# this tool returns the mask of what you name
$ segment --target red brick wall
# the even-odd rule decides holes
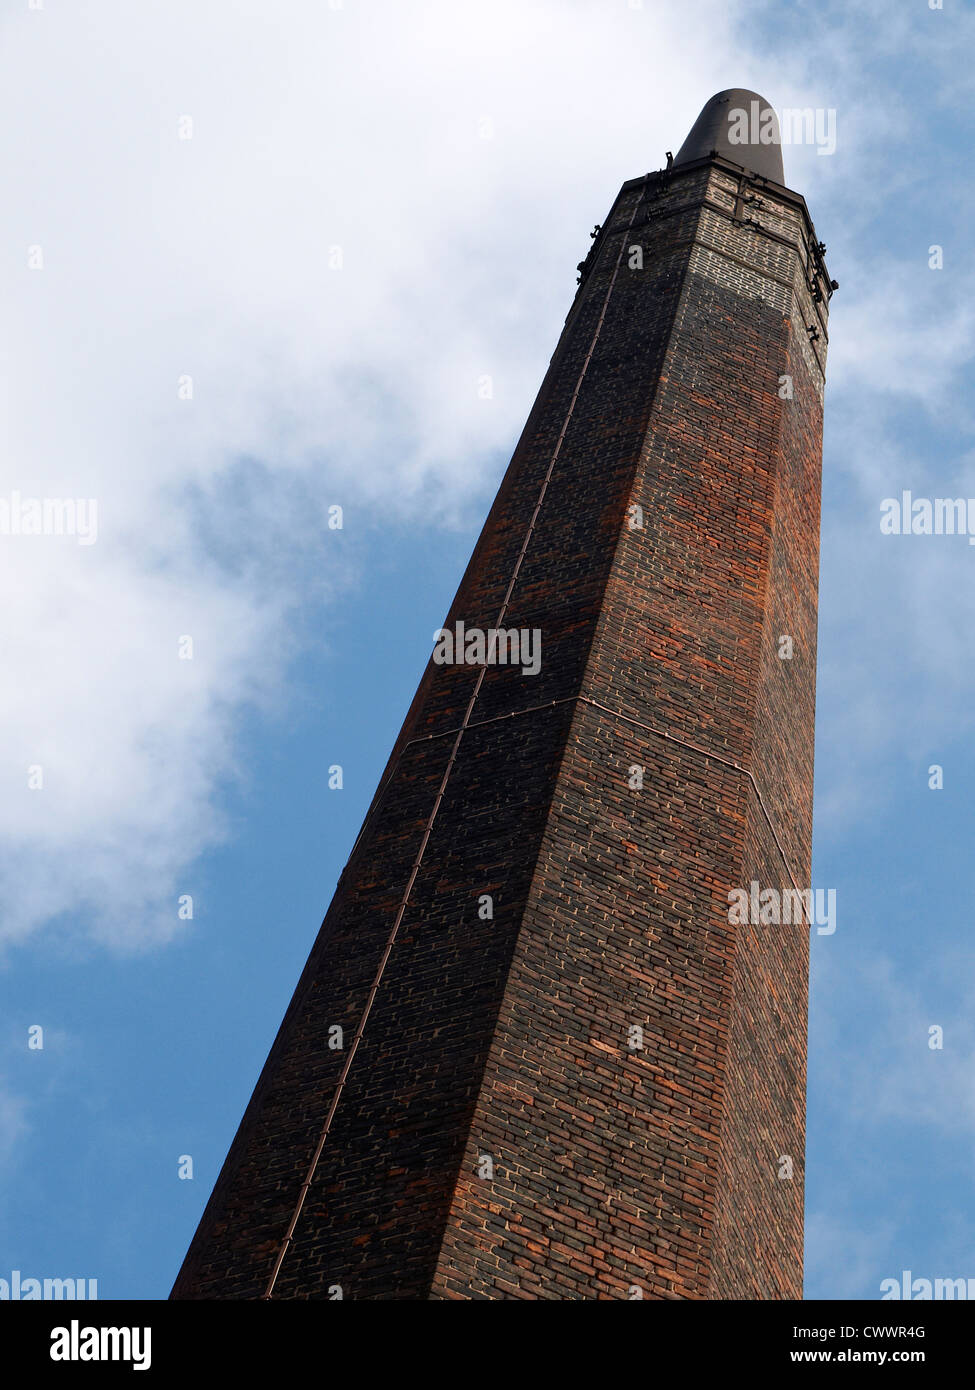
[[[504,626],[542,629],[542,672],[489,666],[449,775],[379,990],[273,1296],[379,1298],[629,1297],[783,1297],[800,1279],[802,1106],[806,972],[803,934],[752,943],[727,924],[727,893],[753,862],[776,873],[746,778],[717,757],[751,767],[803,873],[808,873],[817,532],[810,501],[779,503],[777,490],[818,485],[819,394],[810,386],[786,411],[775,390],[794,353],[806,375],[815,364],[782,315],[805,286],[799,255],[774,236],[801,242],[805,216],[793,199],[766,199],[769,238],[720,214],[734,204],[729,173],[708,165],[624,186],[598,244],[535,406],[446,622],[495,627],[513,569],[524,551]],[[384,950],[478,674],[473,668],[430,665],[174,1290],[174,1297],[259,1298],[274,1262],[346,1054],[327,1049],[328,1026],[342,1024],[348,1048]],[[804,654],[781,682],[767,649],[771,629],[791,631]],[[795,1151],[797,1179],[765,1191],[769,1150]],[[630,501],[644,506],[644,531],[625,526]],[[644,1051],[626,1048],[626,1027],[644,1026]],[[647,768],[642,792],[626,786],[631,763]],[[757,1122],[768,1138],[762,1147],[738,1131]],[[482,893],[494,896],[494,920],[478,919]],[[644,269],[628,268],[629,245],[643,245]],[[659,736],[662,731],[713,753],[711,759]],[[481,1154],[494,1159],[493,1178],[477,1175]]]
[[[792,925],[739,928],[729,1043],[727,1100],[711,1297],[739,1298],[744,1269],[752,1298],[798,1298],[802,1297],[803,1173],[809,931]],[[771,560],[760,651],[752,767],[798,887],[810,887],[821,437],[818,397],[800,356],[792,353],[788,369],[795,379],[795,401],[784,402],[774,502]],[[739,887],[753,881],[784,889],[792,884],[763,813],[752,794]],[[790,661],[778,657],[779,637],[791,634],[795,648]],[[784,1157],[792,1159],[792,1178],[779,1176]]]

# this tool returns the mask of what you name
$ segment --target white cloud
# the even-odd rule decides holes
[[[323,510],[334,501],[450,524],[486,492],[528,409],[572,296],[575,266],[622,180],[661,165],[713,90],[744,78],[725,3],[667,5],[391,3],[160,3],[137,6],[111,1],[6,15],[0,85],[5,142],[0,221],[4,299],[1,496],[97,498],[99,535],[91,547],[63,538],[0,537],[0,644],[7,676],[0,699],[0,940],[22,939],[48,920],[85,921],[99,940],[135,950],[180,930],[174,905],[190,864],[221,837],[220,788],[238,769],[237,719],[249,701],[268,709],[284,700],[282,674],[298,640],[291,618],[313,575],[322,599],[344,592],[352,573],[330,551]],[[43,766],[44,790],[28,790],[27,767]],[[194,661],[178,660],[177,639],[194,637]],[[194,400],[176,399],[181,375],[193,376]],[[478,399],[477,380],[492,375],[494,399]],[[28,270],[28,247],[42,247],[43,270]],[[343,269],[329,268],[329,247],[342,247]],[[193,118],[192,140],[178,139],[182,116]]]
[[[5,1163],[13,1157],[20,1144],[26,1137],[30,1130],[27,1114],[28,1105],[25,1099],[14,1093],[0,1080],[0,1163]]]
[[[917,945],[906,957],[893,941],[889,953],[869,944],[881,925],[890,933],[905,900],[924,902],[924,883],[898,883],[895,904],[888,901],[893,887],[878,885],[876,922],[862,915],[841,942],[840,933],[819,943],[814,958],[811,1001],[809,1075],[812,1104],[808,1121],[807,1174],[818,1180],[806,1219],[806,1296],[821,1298],[880,1298],[880,1282],[910,1267],[927,1277],[968,1276],[971,1244],[969,1214],[957,1209],[955,1178],[969,1169],[975,1141],[975,1096],[972,1089],[975,1042],[968,983],[973,977],[972,955],[934,913]],[[943,1030],[940,1049],[929,1046],[935,1025]]]
[[[813,976],[814,1032],[821,1066],[841,1052],[844,1065],[830,1071],[830,1103],[838,1115],[869,1132],[884,1124],[903,1124],[963,1140],[968,1148],[975,1142],[975,1093],[971,1087],[975,1055],[975,1028],[971,1021],[970,1000],[957,993],[958,982],[973,979],[972,953],[948,942],[929,942],[905,965],[899,965],[887,954],[870,948],[864,940],[872,925],[860,920],[846,949],[837,954],[831,940],[818,956]],[[933,1027],[941,1028],[940,1047],[931,1046]],[[870,1000],[869,1013],[857,1012],[857,1001]],[[920,898],[921,884],[911,886]],[[841,1021],[848,1033],[839,1032]]]

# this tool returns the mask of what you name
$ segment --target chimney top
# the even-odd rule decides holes
[[[779,125],[775,111],[766,100],[753,91],[735,88],[716,93],[704,106],[674,161],[674,167],[710,155],[712,151],[758,175],[784,185],[784,176]]]

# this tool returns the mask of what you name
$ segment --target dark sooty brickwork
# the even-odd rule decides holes
[[[512,666],[429,665],[174,1289],[174,1298],[415,1299],[795,1298],[801,1296],[804,1112],[808,928],[728,925],[729,888],[809,886],[822,400],[829,280],[802,198],[717,156],[624,184],[589,258],[560,343],[444,626],[540,629],[542,660],[537,676]],[[792,660],[779,659],[780,636],[792,636]],[[335,1024],[344,1030],[342,1049],[328,1046]]]

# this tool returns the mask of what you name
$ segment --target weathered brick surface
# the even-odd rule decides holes
[[[786,885],[784,862],[745,769],[752,773],[800,887],[808,886],[824,316],[810,298],[807,217],[799,199],[769,185],[748,205],[735,169],[712,161],[624,185],[598,241],[544,383],[445,624],[495,627],[512,572],[523,555],[503,626],[542,629],[542,672],[489,666],[461,738],[358,1051],[273,1296],[374,1298],[628,1298],[790,1297],[800,1289],[807,937],[801,928],[728,926],[729,887]],[[263,1293],[347,1054],[327,1048],[328,1026],[341,1023],[348,1048],[385,948],[477,678],[476,668],[430,664],[174,1290],[175,1298],[257,1298]],[[793,663],[778,660],[778,634],[793,635]],[[795,400],[778,398],[780,374],[795,376]],[[478,919],[478,896],[493,895],[494,920]],[[781,1154],[796,1164],[792,1182],[777,1179]],[[629,505],[643,507],[643,530],[626,525]],[[643,269],[630,269],[627,247],[643,246]],[[643,1050],[628,1048],[631,1025],[643,1027]],[[804,327],[819,315],[820,339],[811,344]],[[632,766],[644,768],[642,789],[628,785]]]

